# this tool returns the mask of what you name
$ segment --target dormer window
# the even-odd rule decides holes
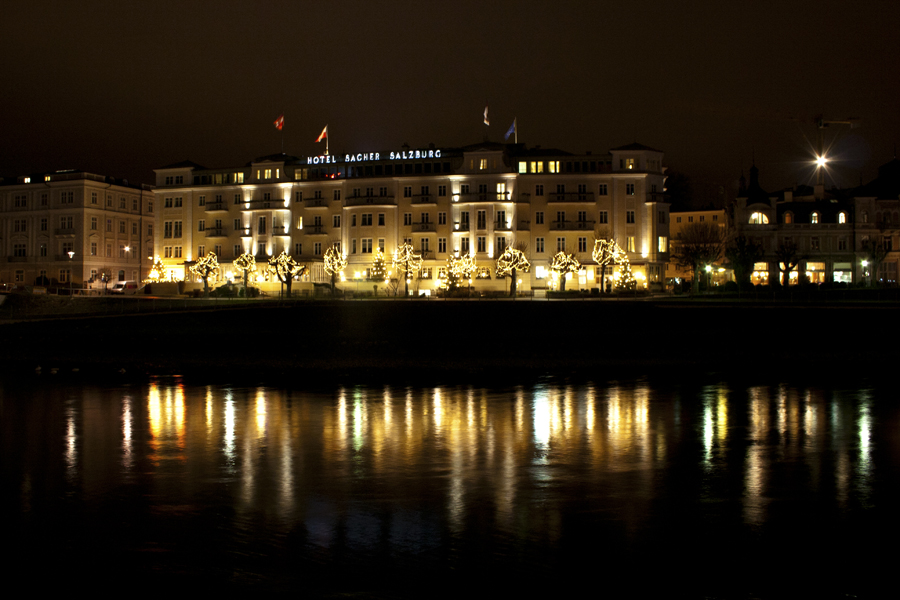
[[[784,214],[784,223],[787,224],[792,224],[793,222],[793,214],[790,212],[788,212]]]
[[[757,224],[755,225],[764,224],[769,224],[768,216],[763,213],[759,212],[755,212],[750,215],[749,224]]]
[[[811,213],[810,218],[810,223],[813,224],[818,224],[819,222],[819,213],[815,211]]]
[[[635,159],[633,158],[627,158],[629,159],[625,159],[625,169],[628,170],[633,170],[635,167]]]
[[[846,222],[846,213],[841,211],[838,215],[838,223],[841,224],[845,224]]]

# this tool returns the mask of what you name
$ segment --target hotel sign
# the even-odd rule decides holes
[[[442,150],[429,149],[427,150],[410,150],[398,152],[391,152],[383,156],[379,152],[369,153],[345,154],[342,161],[340,156],[332,155],[323,155],[307,157],[307,164],[311,165],[362,162],[388,160],[389,161],[398,161],[422,159],[437,158],[441,158]]]

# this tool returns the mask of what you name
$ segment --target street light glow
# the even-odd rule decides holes
[[[824,155],[820,155],[816,157],[816,161],[815,161],[818,168],[824,168],[828,160]]]

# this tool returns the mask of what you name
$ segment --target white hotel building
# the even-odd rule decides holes
[[[170,279],[192,279],[187,268],[199,257],[214,250],[222,266],[220,278],[227,278],[233,260],[245,251],[255,255],[259,265],[283,250],[310,267],[311,281],[325,281],[322,256],[327,248],[338,243],[349,264],[344,273],[346,289],[360,289],[372,265],[374,248],[383,248],[388,264],[396,248],[406,240],[424,256],[423,268],[414,286],[421,293],[432,293],[451,253],[472,254],[479,268],[471,286],[476,290],[508,290],[508,281],[495,276],[496,259],[508,245],[523,243],[532,266],[530,273],[520,273],[520,290],[551,289],[557,285],[548,265],[559,249],[574,253],[585,268],[567,284],[566,289],[598,288],[601,276],[591,257],[595,236],[612,237],[627,251],[639,283],[650,285],[662,281],[668,259],[669,207],[663,200],[664,182],[663,153],[639,144],[624,145],[602,156],[487,142],[456,149],[427,148],[299,158],[282,154],[262,157],[240,168],[208,169],[187,161],[155,170],[157,222],[155,247]]]

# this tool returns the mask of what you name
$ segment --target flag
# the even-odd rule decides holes
[[[507,141],[509,137],[515,133],[516,133],[516,119],[514,119],[514,121],[506,133],[503,140]]]
[[[279,118],[274,121],[274,125],[278,130],[282,130],[283,129],[284,119],[284,115],[282,114]]]
[[[488,110],[488,106],[486,104],[484,111],[484,124],[489,126]]]
[[[322,141],[322,140],[327,138],[327,126],[328,128],[327,124],[324,129],[322,131],[320,135],[315,141],[317,143]]]

